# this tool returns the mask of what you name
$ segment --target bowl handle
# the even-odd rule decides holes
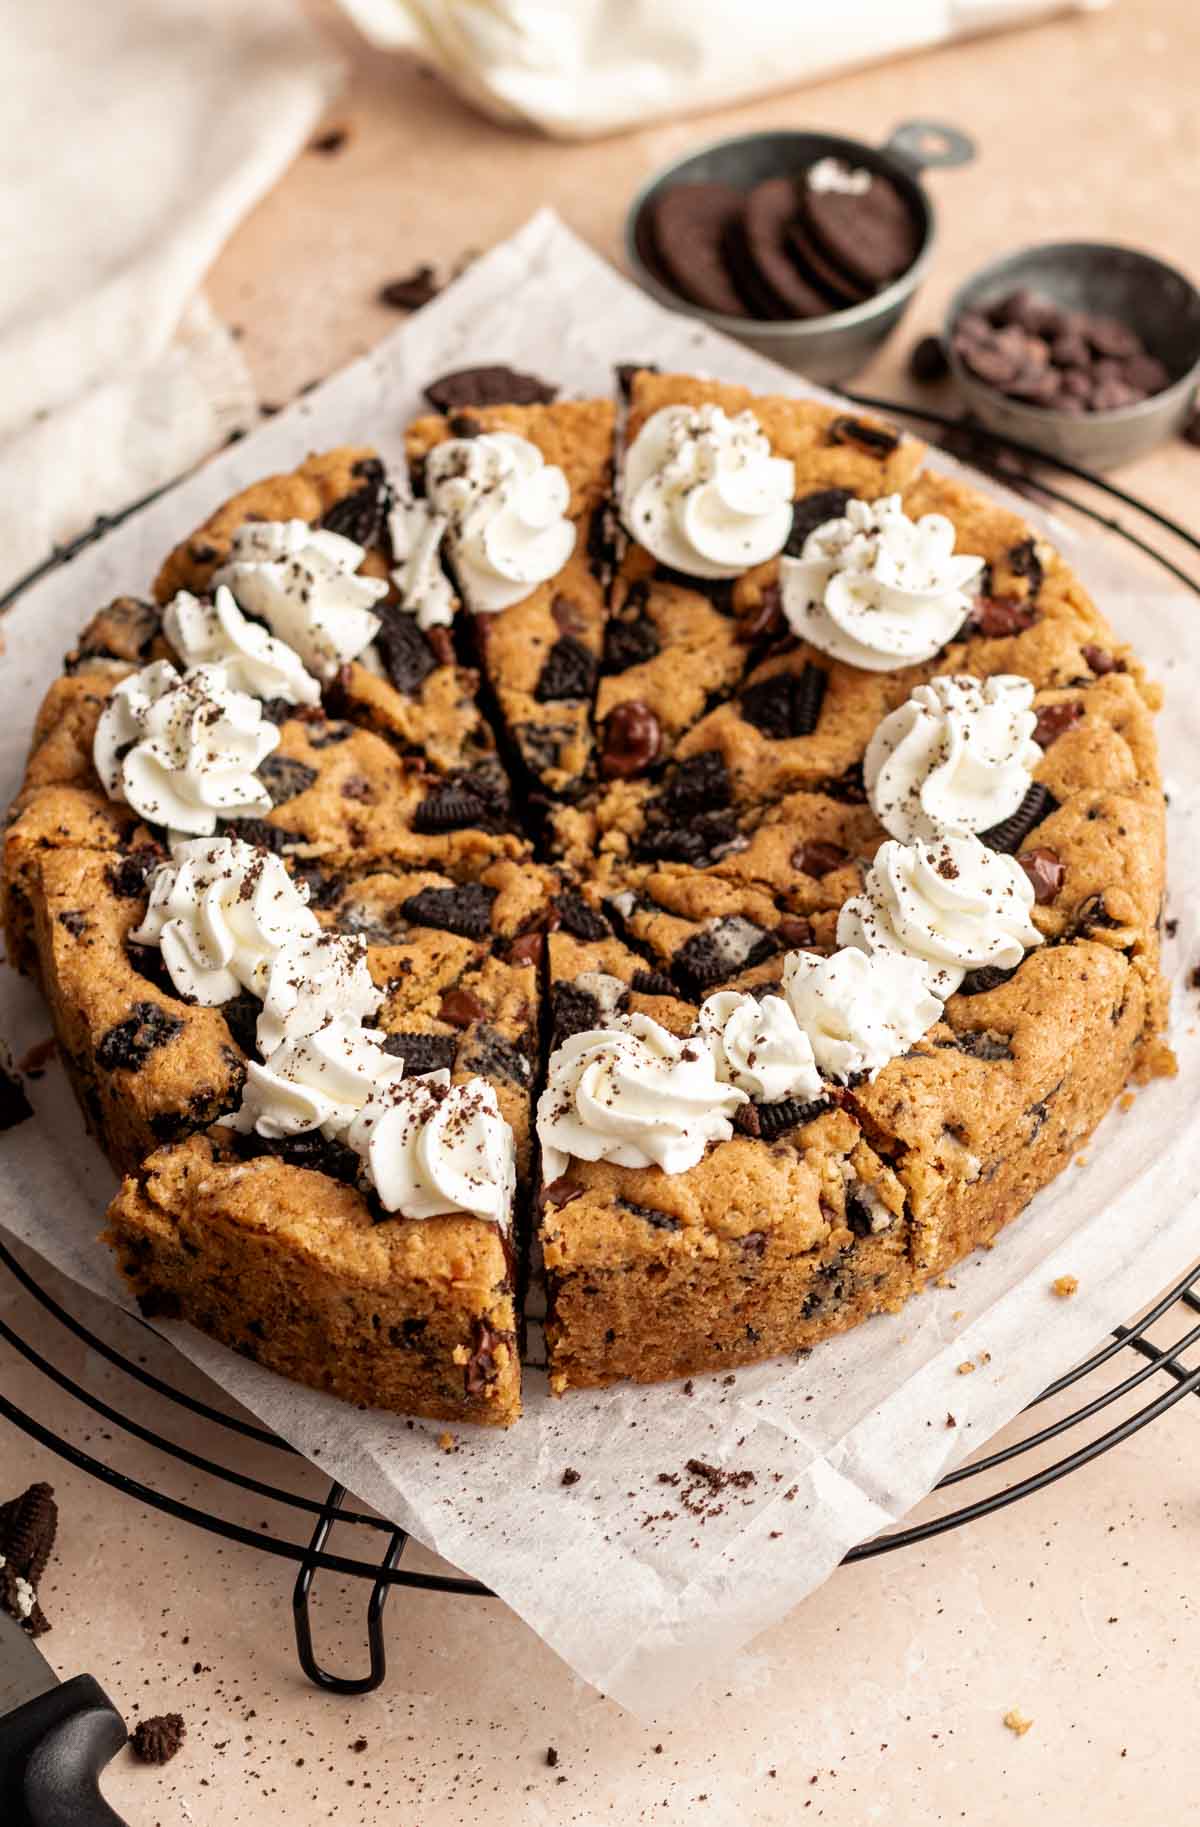
[[[977,149],[974,140],[960,129],[943,122],[925,119],[916,119],[896,125],[881,150],[915,171],[962,166],[975,158]]]

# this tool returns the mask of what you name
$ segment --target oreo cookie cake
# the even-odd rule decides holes
[[[146,1313],[182,1317],[273,1370],[360,1404],[450,1420],[510,1424],[520,1412],[521,1316],[529,1261],[539,1264],[552,1388],[667,1379],[787,1353],[901,1303],[1009,1220],[1064,1167],[1129,1081],[1171,1069],[1157,951],[1164,878],[1163,798],[1152,724],[1157,692],[1058,554],[1006,508],[924,466],[924,449],[877,420],[686,376],[627,370],[613,400],[566,401],[527,376],[486,369],[441,378],[407,436],[407,475],[391,477],[370,449],[337,449],[235,496],[168,555],[149,599],[123,597],[95,613],[43,704],[5,840],[4,915],[10,961],[40,980],[87,1123],[123,1177],[104,1234]]]

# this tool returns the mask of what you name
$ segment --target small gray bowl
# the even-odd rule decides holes
[[[987,428],[1081,467],[1103,471],[1130,461],[1181,430],[1191,414],[1200,377],[1200,291],[1181,273],[1149,253],[1108,243],[1062,242],[1035,246],[993,262],[968,279],[952,298],[945,320],[945,340],[954,376],[963,399]],[[1023,287],[1046,295],[1063,308],[1110,315],[1124,321],[1141,336],[1148,351],[1164,363],[1172,380],[1166,389],[1135,404],[1101,412],[1073,415],[1009,398],[971,373],[952,348],[953,327],[965,310],[986,310],[1006,295]]]
[[[933,121],[916,120],[899,125],[882,146],[819,131],[765,130],[712,143],[662,169],[637,193],[626,216],[625,245],[629,267],[642,287],[672,310],[695,317],[818,382],[834,384],[858,372],[902,317],[931,261],[936,225],[934,206],[920,179],[921,170],[962,165],[974,158],[975,143],[959,129]],[[704,309],[681,297],[655,268],[647,239],[638,234],[644,210],[662,190],[679,183],[721,180],[746,191],[767,178],[802,174],[816,160],[830,155],[890,178],[907,200],[922,233],[917,258],[904,274],[867,301],[817,318],[767,321],[732,316]]]

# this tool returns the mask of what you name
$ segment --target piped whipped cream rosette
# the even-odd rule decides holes
[[[238,1131],[276,1140],[318,1130],[330,1140],[340,1140],[371,1098],[403,1076],[403,1060],[385,1050],[386,1034],[335,1016],[311,1033],[281,1043],[263,1062],[249,1061],[240,1110],[220,1121]]]
[[[262,699],[279,699],[291,704],[313,705],[320,701],[320,686],[292,648],[243,615],[230,589],[220,584],[210,602],[185,591],[178,592],[164,613],[163,628],[168,641],[188,669],[204,664],[220,666],[231,688]]]
[[[958,633],[970,606],[969,586],[982,570],[983,558],[955,552],[956,531],[947,517],[928,513],[915,522],[904,513],[898,494],[870,502],[851,500],[843,516],[818,526],[806,539],[800,557],[781,559],[780,581],[783,612],[794,633],[833,658],[863,670],[884,671],[929,659]]]
[[[381,623],[372,606],[388,592],[387,581],[361,575],[358,570],[366,554],[363,546],[338,534],[297,519],[284,522],[246,522],[235,533],[228,561],[214,574],[214,587],[227,586],[243,609],[265,622],[272,632],[298,655],[306,668],[322,680],[330,680],[342,665],[358,657],[377,635]]]
[[[169,662],[157,661],[119,682],[98,721],[93,746],[94,767],[111,798],[126,800],[145,820],[188,835],[207,836],[215,830],[218,819],[269,812],[272,798],[255,771],[280,742],[279,730],[262,715],[261,701],[229,687],[222,667],[200,666],[181,676]]]
[[[718,1078],[712,1051],[702,1035],[681,1039],[644,1014],[635,1013],[615,1018],[610,1027],[573,1034],[551,1056],[546,1087],[539,1098],[536,1127],[542,1151],[542,1176],[549,1183],[565,1173],[569,1160],[606,1161],[628,1168],[659,1167],[671,1175],[685,1172],[700,1160],[711,1143],[728,1140],[733,1134],[732,1119],[748,1094]]]
[[[385,994],[370,976],[366,941],[359,937],[320,930],[288,941],[271,958],[259,991],[264,1005],[255,1030],[258,1049],[266,1057],[287,1041],[299,1039],[322,1028],[332,1015],[349,1022],[363,1022],[376,1015]]]
[[[445,537],[448,554],[467,605],[474,612],[498,612],[521,601],[563,569],[575,548],[576,528],[568,516],[571,489],[561,467],[546,463],[536,444],[509,432],[488,432],[469,439],[451,438],[433,447],[425,461],[425,495],[435,514],[446,521]]]
[[[388,525],[394,563],[390,574],[398,593],[398,607],[413,615],[421,631],[451,624],[457,605],[455,594],[441,563],[442,544],[449,524],[446,516],[435,511],[430,501],[423,500],[397,500],[389,514]]]
[[[901,952],[883,951],[872,953],[844,946],[827,958],[803,951],[790,952],[783,961],[783,989],[794,1019],[809,1043],[816,1066],[826,1078],[845,1083],[864,1075],[873,1079],[888,1063],[906,1053],[942,1016],[942,1002],[929,990],[924,963]]]
[[[285,947],[321,937],[320,924],[308,905],[307,888],[294,881],[280,857],[234,838],[184,840],[173,845],[171,861],[161,864],[153,876],[145,919],[129,936],[135,944],[159,947],[172,982],[180,995],[205,1006],[218,1006],[245,990],[263,997],[272,961]]]
[[[621,517],[628,532],[660,562],[690,576],[716,579],[733,577],[781,552],[791,531],[795,480],[793,463],[775,456],[759,422],[748,409],[730,418],[721,407],[676,405],[661,408],[645,422],[624,456],[621,491]]]
[[[863,893],[846,901],[840,912],[837,930],[838,943],[874,954],[906,954],[925,965],[928,988],[943,999],[958,989],[968,971],[988,967],[1013,969],[1043,939],[1030,918],[1035,896],[1031,881],[1014,857],[990,850],[972,835],[906,845],[890,839],[881,846],[865,881]]]
[[[907,701],[879,723],[864,756],[864,779],[871,806],[888,833],[902,841],[933,841],[940,835],[978,834],[1008,819],[1021,806],[1043,753],[1032,737],[1036,722],[1031,681],[1015,675],[996,675],[985,680],[963,675],[939,676],[915,688]]]
[[[759,998],[736,991],[720,991],[708,997],[699,1010],[698,1029],[710,1048],[718,1078],[740,1089],[756,1102],[774,1103],[794,1098],[806,1103],[820,1097],[824,1090],[811,1041],[787,1000],[771,994]]]
[[[480,1077],[452,1086],[448,1069],[387,1082],[374,1093],[346,1132],[345,1142],[361,1156],[384,1208],[415,1220],[461,1212],[508,1227],[516,1183],[516,1155],[512,1130],[500,1112],[494,1089]]]

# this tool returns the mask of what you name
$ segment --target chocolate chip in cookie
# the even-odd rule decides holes
[[[645,771],[657,757],[661,746],[661,727],[653,710],[641,700],[629,700],[614,707],[604,722],[599,765],[601,774],[607,779],[630,778]]]

